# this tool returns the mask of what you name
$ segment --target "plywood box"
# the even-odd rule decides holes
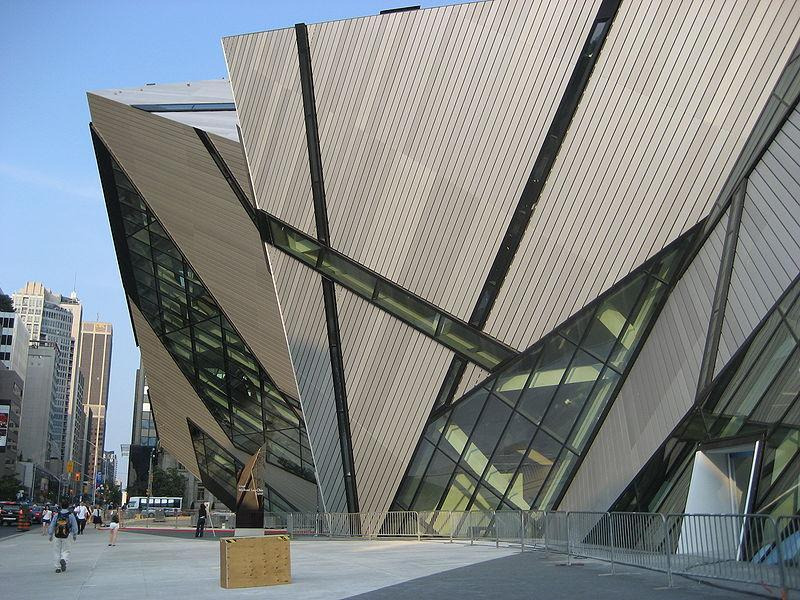
[[[291,579],[289,536],[262,536],[260,537],[232,537],[220,539],[220,585],[224,588],[236,588],[265,586],[290,583]]]

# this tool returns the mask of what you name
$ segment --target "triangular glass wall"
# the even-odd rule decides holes
[[[432,414],[395,499],[394,508],[404,510],[481,510],[550,508],[556,506],[565,487],[621,385],[626,371],[662,306],[696,234],[696,227],[643,265],[602,296],[504,366],[458,401]]]
[[[120,263],[127,292],[206,407],[237,448],[253,456],[266,443],[268,462],[310,481],[315,481],[313,460],[299,402],[280,391],[268,375],[124,171],[99,139],[95,137],[99,165]]]
[[[612,509],[623,511],[683,512],[686,506],[696,451],[709,448],[734,447],[738,444],[760,441],[762,450],[753,472],[755,477],[749,506],[742,507],[748,512],[768,513],[774,516],[788,516],[800,513],[800,276],[782,296],[749,339],[720,373],[692,411],[679,425],[668,440],[650,460],[614,505]]]

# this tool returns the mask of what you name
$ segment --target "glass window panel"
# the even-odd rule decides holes
[[[563,382],[556,393],[544,418],[543,427],[556,438],[565,442],[574,423],[579,415],[604,367],[603,363],[582,350],[578,350],[572,362],[568,368]]]
[[[150,246],[147,244],[142,242],[134,237],[129,237],[127,240],[128,247],[131,252],[134,252],[144,258],[149,259],[150,257]]]
[[[572,358],[576,348],[573,344],[560,336],[554,335],[547,340],[543,348],[541,358],[527,386],[520,399],[517,410],[536,423],[540,423],[548,406],[558,387]]]
[[[134,268],[142,270],[151,274],[154,273],[152,261],[150,257],[144,257],[134,253],[129,254],[131,263]]]
[[[535,499],[541,489],[561,450],[561,445],[543,431],[539,431],[533,441],[530,448],[525,454],[516,476],[508,492],[507,500],[519,509],[527,510],[533,507]]]
[[[402,484],[397,494],[397,501],[403,508],[407,508],[411,505],[411,501],[416,493],[425,471],[428,467],[428,463],[433,455],[434,447],[426,440],[422,440],[417,450],[414,454],[414,460],[412,460]]]
[[[481,366],[493,367],[509,357],[509,353],[504,348],[491,343],[468,327],[443,315],[440,317],[441,329],[436,338],[442,341],[450,347],[461,353]]]
[[[797,300],[792,307],[786,314],[786,321],[796,337],[800,338],[800,300]],[[795,286],[800,292],[800,284]]]
[[[295,232],[271,220],[270,226],[274,243],[279,247],[295,256],[304,262],[312,266],[316,266],[320,253],[321,247],[318,243]]]
[[[148,221],[147,214],[144,212],[124,204],[118,204],[122,218],[131,225],[130,229],[135,231],[147,225]]]
[[[440,448],[453,460],[458,461],[467,443],[480,413],[484,406],[488,391],[484,388],[479,388],[462,401],[452,410],[450,420],[445,431],[444,435],[438,443]],[[444,429],[444,423],[440,426]]]
[[[129,207],[142,212],[147,212],[147,209],[139,195],[132,190],[128,181],[124,181],[123,185],[117,184],[117,195],[120,202]]]
[[[512,413],[511,409],[504,403],[491,394],[487,400],[486,404],[467,446],[462,459],[462,465],[469,468],[476,477],[480,477],[485,469],[501,435]]]
[[[753,365],[740,387],[735,390],[727,389],[722,399],[723,405],[726,399],[731,396],[730,400],[723,412],[727,415],[748,416],[762,396],[796,345],[793,337],[786,326],[781,323],[767,346],[759,357],[752,363],[746,361],[738,368],[746,370],[751,364]],[[747,358],[751,358],[749,351]]]
[[[456,467],[455,463],[439,450],[435,450],[425,475],[419,487],[418,492],[413,504],[415,509],[420,510],[432,510],[436,508]]]
[[[800,305],[794,304],[800,297],[800,284],[796,284],[792,286],[791,291],[786,294],[779,304],[779,308],[782,312],[785,315],[790,312],[793,304],[795,309],[800,308]]]
[[[781,428],[774,434],[770,438],[765,445],[760,478],[758,486],[760,501],[767,492],[797,455],[800,450],[800,431],[786,428]]]
[[[480,486],[476,492],[474,500],[471,507],[471,510],[479,510],[484,511],[497,510],[501,502],[500,498],[495,494],[484,486]]]
[[[800,392],[800,347],[796,347],[793,353],[763,397],[751,418],[756,421],[764,423],[775,423],[779,421],[792,405]]]
[[[366,270],[346,260],[331,252],[324,251],[322,261],[319,268],[323,272],[329,275],[336,281],[354,291],[368,298],[372,298],[377,282],[376,278]]]
[[[182,261],[157,250],[153,249],[153,257],[156,264],[156,270],[159,278],[171,282],[180,289],[184,289],[184,265]]]
[[[541,351],[541,346],[537,348],[525,353],[521,358],[502,370],[495,380],[493,388],[494,393],[503,400],[507,402],[512,408],[515,407],[522,391],[525,387],[531,372],[538,362]]]
[[[558,459],[558,463],[554,468],[545,488],[540,494],[535,504],[535,508],[549,510],[553,508],[553,504],[560,494],[572,471],[573,466],[577,460],[577,456],[565,448]]]
[[[512,417],[492,457],[489,465],[481,482],[502,497],[505,493],[530,445],[536,432],[536,427],[527,419],[516,412]]]
[[[570,436],[569,445],[578,451],[582,452],[590,434],[594,431],[596,424],[612,396],[621,376],[612,369],[606,368],[595,385],[580,417]]]
[[[390,312],[409,322],[430,335],[434,335],[436,331],[439,315],[438,311],[432,307],[422,302],[410,295],[383,282],[378,282],[377,291],[374,302]]]
[[[437,418],[437,419],[428,425],[425,430],[424,437],[432,443],[437,445],[442,432],[446,425],[449,415],[446,413]]]
[[[459,467],[456,470],[445,497],[440,510],[447,511],[461,511],[466,510],[473,493],[477,484],[476,480]]]
[[[654,275],[667,283],[671,283],[679,268],[689,240],[684,240],[659,260],[656,260],[649,270]]]
[[[748,373],[748,367],[758,358],[777,329],[779,325],[782,325],[782,320],[778,311],[773,311],[757,334],[751,343],[735,372],[721,394],[718,401],[713,405],[713,412],[718,414],[725,408],[734,392],[739,386]],[[706,408],[712,408],[712,403],[707,403]]]
[[[571,341],[576,344],[580,344],[588,326],[592,321],[594,317],[594,310],[584,310],[571,319],[568,323],[558,330],[559,333]]]
[[[623,372],[629,360],[643,338],[644,332],[648,326],[660,300],[666,290],[666,285],[651,279],[647,289],[643,294],[633,316],[629,319],[609,360],[610,364],[619,372]]]
[[[619,290],[608,297],[598,306],[594,318],[584,339],[580,346],[603,361],[607,360],[618,338],[622,333],[629,317],[644,285],[648,278],[646,274],[641,273]]]

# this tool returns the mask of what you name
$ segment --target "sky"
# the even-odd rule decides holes
[[[378,13],[382,9],[413,4],[402,0],[320,1],[234,1],[146,0],[128,1],[0,0],[0,243],[0,288],[10,294],[29,281],[40,281],[55,292],[67,295],[75,288],[84,308],[84,320],[111,321],[114,333],[105,449],[120,452],[120,445],[130,442],[135,372],[139,362],[113,247],[88,129],[89,115],[85,93],[90,90],[228,77],[220,42],[223,36]],[[424,7],[454,2],[425,2]]]

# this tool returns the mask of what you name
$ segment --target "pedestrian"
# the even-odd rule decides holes
[[[78,524],[78,534],[82,535],[85,527],[88,515],[88,509],[82,500],[75,510],[76,519]]]
[[[98,525],[102,525],[102,519],[101,510],[98,505],[94,505],[92,512],[92,520],[95,531],[98,527]]]
[[[119,530],[122,525],[120,517],[120,514],[118,510],[113,510],[111,514],[109,527],[110,531],[110,535],[109,546],[116,546],[116,542]]]
[[[46,505],[45,509],[42,515],[42,535],[45,535],[49,527],[50,522],[53,515],[53,511],[51,510],[50,505]]]
[[[49,539],[53,544],[53,552],[56,573],[66,572],[70,554],[70,534],[73,542],[77,539],[78,526],[74,515],[69,511],[69,505],[67,501],[61,501],[61,510],[57,513],[53,514],[49,528]]]
[[[195,534],[196,539],[203,536],[207,514],[206,503],[201,501],[199,510],[197,524]]]

